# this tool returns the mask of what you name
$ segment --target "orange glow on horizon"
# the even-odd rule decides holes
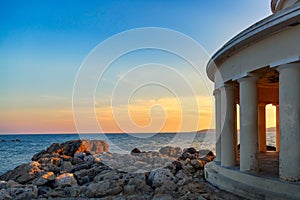
[[[104,132],[111,132],[112,129],[119,132],[122,127],[117,126],[123,123],[116,123],[124,121],[129,117],[132,123],[143,131],[133,131],[136,132],[176,132],[193,131],[210,128],[212,121],[212,103],[210,97],[197,97],[198,106],[194,111],[192,107],[187,106],[181,107],[180,104],[176,98],[164,98],[157,100],[139,100],[132,104],[120,106],[113,109],[109,106],[105,107],[100,107],[96,109],[98,119]],[[190,100],[188,97],[182,99],[182,104],[187,105]],[[199,118],[197,122],[197,126],[195,128],[195,119]],[[197,115],[197,108],[201,112]],[[131,127],[126,125],[125,129]]]
[[[134,123],[142,128],[151,124],[152,120],[164,122],[162,127],[152,127],[152,129],[145,129],[145,132],[158,131],[163,132],[192,131],[204,129],[210,129],[214,128],[214,102],[211,102],[211,97],[198,97],[200,116],[197,116],[197,112],[188,106],[185,107],[185,118],[182,123],[182,111],[179,103],[176,98],[163,98],[155,101],[153,100],[140,100],[128,105],[119,106],[115,108],[118,119],[113,115],[112,108],[108,106],[104,107],[96,107],[96,113],[103,132],[112,133],[119,133],[123,132],[116,121],[125,119],[124,113],[128,110],[131,118]],[[19,110],[8,110],[0,112],[0,133],[77,133],[71,108],[57,109],[51,108],[53,109],[41,109],[35,110],[31,109]],[[271,105],[266,105],[266,128],[275,127],[276,125],[276,107]],[[198,127],[193,126],[191,122],[198,118]],[[238,129],[239,127],[239,119],[238,108],[237,113]],[[187,98],[182,101],[187,104],[190,100]],[[88,119],[85,123],[89,123]]]

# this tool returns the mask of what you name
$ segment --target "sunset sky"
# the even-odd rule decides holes
[[[227,40],[257,21],[271,14],[270,7],[270,0],[189,1],[163,0],[144,1],[140,0],[124,1],[18,1],[1,1],[0,15],[0,133],[63,133],[76,132],[72,109],[72,95],[74,82],[78,71],[84,60],[97,45],[113,35],[130,29],[146,27],[160,27],[174,30],[189,36],[201,45],[211,57]],[[166,132],[181,131],[191,131],[198,129],[212,128],[213,112],[212,84],[205,79],[197,81],[185,62],[165,52],[150,50],[138,51],[125,56],[114,62],[103,78],[104,82],[95,92],[95,113],[104,132],[120,132],[124,131],[143,132],[149,132],[158,130]],[[181,72],[198,88],[195,97],[184,93],[179,97],[175,95],[166,88],[153,86],[149,87],[143,87],[135,92],[128,101],[119,94],[117,101],[111,106],[111,92],[122,74],[129,71],[135,66],[150,63],[161,63],[166,64]],[[122,115],[128,111],[132,121],[141,129],[121,128],[117,126],[123,123],[126,125],[126,118]],[[151,77],[151,72],[146,70],[158,66],[149,66],[137,77],[144,79]],[[197,113],[191,105],[196,99],[201,113]],[[190,124],[194,119],[198,119],[200,124],[196,128]],[[267,122],[267,127],[274,126],[274,118],[270,118]],[[133,80],[127,80],[123,79],[122,86],[127,87]],[[274,116],[274,109],[267,107],[268,116]],[[182,112],[186,113],[185,120],[181,122]],[[87,117],[86,124],[90,123]],[[153,127],[148,125],[153,123]]]

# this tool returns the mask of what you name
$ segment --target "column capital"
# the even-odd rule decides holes
[[[221,91],[220,90],[219,88],[218,88],[214,90],[213,93],[214,96],[219,95]]]
[[[256,81],[260,78],[256,75],[251,75],[253,74],[246,76],[242,77],[237,80],[239,83],[247,81],[248,82],[258,82]]]
[[[253,73],[248,72],[240,74],[239,74],[233,77],[232,79],[233,81],[237,81],[239,82],[244,79],[249,80],[251,80],[247,78],[249,78],[256,79],[254,78],[258,79],[259,78],[258,75],[257,75]]]
[[[227,89],[225,90],[230,89],[236,89],[237,88],[237,84],[233,82],[231,83],[225,83],[218,89],[221,90],[219,91],[224,90]]]
[[[295,62],[291,63],[283,64],[277,67],[276,69],[279,73],[280,72],[283,70],[287,69],[300,70],[299,63],[300,65],[300,62]]]

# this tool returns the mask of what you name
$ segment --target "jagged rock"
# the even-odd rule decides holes
[[[124,188],[124,192],[123,190],[124,195],[134,195],[136,193],[135,190],[135,186],[133,185],[125,185]]]
[[[205,150],[200,150],[199,153],[199,159],[205,162],[206,164],[206,162],[210,162],[213,161],[213,160],[215,157],[214,153],[211,151],[207,149],[203,149]]]
[[[0,181],[0,189],[6,189],[7,187],[7,181]]]
[[[179,161],[175,160],[177,161],[173,161],[172,163],[172,167],[174,170],[173,174],[174,172],[174,174],[178,172],[178,171],[182,169],[183,163]]]
[[[74,154],[75,159],[76,158],[80,158],[79,159],[83,160],[86,155],[86,153],[82,152],[78,152]]]
[[[109,169],[108,167],[103,165],[104,166],[96,166],[92,168],[88,169],[84,169],[79,171],[74,172],[74,174],[80,186],[88,182],[91,182],[96,175],[102,171],[105,170]]]
[[[65,186],[64,191],[65,196],[70,197],[78,197],[80,194],[81,193],[80,186],[76,186],[78,185],[70,187],[66,187]]]
[[[13,187],[12,187],[6,190],[8,191],[10,196],[14,199],[21,200],[33,199],[36,198],[38,194],[38,190],[36,186],[32,185],[21,185]]]
[[[185,173],[193,173],[197,170],[189,163],[187,163],[187,164],[183,166],[183,171],[184,169]]]
[[[130,178],[128,182],[129,187],[130,186],[133,186],[134,188],[135,193],[141,195],[146,194],[150,195],[153,191],[151,187],[148,185],[146,183],[145,175],[143,174],[136,174]],[[125,190],[125,186],[126,186],[125,184],[124,188]]]
[[[50,160],[50,162],[52,165],[59,166],[63,163],[63,160],[58,157],[52,157]]]
[[[71,164],[74,165],[83,164],[84,163],[83,159],[80,159],[79,157],[75,157],[70,159],[71,160]]]
[[[105,170],[100,173],[95,177],[94,178],[93,180],[96,182],[99,182],[105,180],[117,180],[121,177],[120,176],[117,172],[118,171],[112,170],[108,169],[110,170]]]
[[[140,161],[136,161],[134,164],[135,167],[139,169],[144,168],[147,164],[147,163]]]
[[[37,177],[41,171],[39,167],[40,167],[40,164],[37,162],[31,162],[29,163],[20,165],[13,170],[9,171],[4,174],[0,176],[0,180],[6,180],[4,181],[13,180],[22,184],[30,181]]]
[[[185,171],[181,170],[177,172],[176,177],[178,180],[177,184],[178,186],[182,186],[187,184],[193,181],[193,178],[189,175],[188,175],[185,173],[183,172]]]
[[[199,152],[194,148],[192,147],[188,148],[183,151],[191,154],[195,154]]]
[[[200,183],[194,182],[192,182],[186,185],[186,186],[191,193],[200,193],[202,191],[203,185]]]
[[[160,156],[160,153],[155,151],[151,151],[153,152],[150,152],[152,156],[152,157],[156,157]]]
[[[211,156],[215,157],[215,154],[211,151],[210,151],[205,155],[207,156]]]
[[[60,167],[57,166],[57,165],[49,163],[48,162],[44,168],[44,171],[51,171],[55,173],[56,174],[58,174],[60,171]]]
[[[54,199],[74,199],[100,198],[104,200],[143,199],[201,199],[205,198],[216,199],[226,198],[223,192],[205,187],[205,183],[203,179],[203,168],[206,163],[212,161],[215,156],[210,150],[202,150],[198,151],[193,148],[185,149],[183,154],[181,148],[168,147],[164,147],[158,152],[142,152],[137,148],[132,154],[102,153],[93,156],[91,152],[103,151],[98,148],[92,146],[97,143],[89,141],[90,147],[83,141],[78,140],[67,142],[60,144],[56,143],[51,145],[47,150],[44,150],[34,156],[35,161],[27,164],[22,165],[0,176],[0,195],[0,199]]]
[[[191,154],[186,151],[184,151],[180,158],[180,159],[185,160],[189,158],[190,158],[190,156]]]
[[[172,156],[177,153],[176,152],[175,148],[170,146],[165,146],[167,147],[162,147],[159,151],[160,154],[170,156]]]
[[[40,178],[35,179],[33,182],[34,185],[40,186],[44,185],[49,181],[45,179],[40,177]]]
[[[202,184],[195,182],[191,182],[178,188],[177,193],[179,196],[183,196],[189,193],[201,193],[201,190],[203,186],[202,185]]]
[[[162,147],[159,151],[160,154],[169,156],[170,157],[176,157],[176,158],[180,156],[182,153],[182,149],[180,147],[176,147],[166,146],[167,147]]]
[[[47,194],[48,193],[52,190],[50,187],[46,186],[42,186],[38,187],[38,196]]]
[[[204,171],[202,170],[198,170],[193,174],[192,179],[193,180],[196,182],[203,182],[204,180]]]
[[[126,200],[144,200],[151,199],[144,196],[136,195],[132,195],[130,196],[126,196]]]
[[[85,163],[93,163],[95,161],[95,157],[92,155],[87,155],[89,156],[85,156],[83,160],[84,160]]]
[[[134,148],[131,152],[130,154],[133,155],[139,154],[143,152],[138,148]]]
[[[201,160],[197,159],[193,159],[192,161],[191,159],[191,164],[193,168],[198,169],[204,169],[204,162]]]
[[[6,185],[7,188],[16,187],[21,187],[22,185],[12,180],[9,180]]]
[[[5,189],[1,189],[0,192],[0,200],[11,200],[12,198]]]
[[[195,200],[206,200],[211,198],[204,197],[203,194],[199,195],[199,194],[196,195],[192,193],[189,193],[185,194],[186,195],[180,197],[179,200],[192,200],[190,199]],[[220,200],[223,199],[222,197]]]
[[[155,196],[157,194],[171,194],[179,187],[172,181],[168,181],[170,180],[163,182],[163,184],[161,186],[156,188],[154,192]]]
[[[87,169],[91,168],[92,164],[93,163],[86,163],[82,162],[81,164],[73,165],[72,170],[72,172],[75,172],[80,170]]]
[[[67,161],[63,162],[63,163],[60,169],[60,170],[68,173],[72,172],[73,166],[71,162],[70,161]]]
[[[102,197],[110,195],[115,195],[119,194],[122,190],[122,188],[119,184],[118,181],[112,180],[103,180],[105,181],[95,182],[94,182],[89,185],[86,193],[87,197]]]
[[[58,143],[54,143],[48,148],[34,155],[32,159],[33,161],[37,161],[41,158],[46,157],[50,155],[64,155],[74,157],[75,154],[82,152],[87,153],[87,152],[95,154],[99,154],[103,152],[107,152],[109,151],[109,147],[107,142],[106,141],[98,140],[71,140],[73,141],[68,141],[60,144]]]
[[[173,200],[173,197],[171,195],[165,194],[156,194],[158,195],[154,195],[152,199],[153,200]]]
[[[59,188],[56,188],[52,190],[48,193],[47,192],[47,196],[54,198],[58,198],[61,197],[61,198],[65,197],[64,190],[64,188],[63,188],[57,187]]]
[[[44,174],[40,177],[36,178],[33,182],[33,184],[39,186],[44,185],[49,181],[55,180],[56,177],[54,173],[52,172],[48,172]]]
[[[41,158],[37,161],[41,164],[45,164],[50,163],[51,157],[42,157],[44,158]]]
[[[149,176],[148,179],[149,183],[151,183],[152,187],[157,188],[155,187],[160,187],[164,182],[168,181],[172,181],[176,182],[176,179],[169,169],[161,168],[163,169],[159,169],[151,171]]]
[[[205,165],[208,161],[209,163],[212,159],[208,157],[202,157],[204,158],[199,158],[199,160],[201,160]]]
[[[55,182],[59,187],[72,186],[77,185],[77,182],[73,174],[71,173],[64,173],[62,174],[57,177],[56,176]]]

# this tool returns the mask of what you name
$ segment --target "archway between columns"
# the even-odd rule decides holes
[[[276,149],[277,152],[278,150],[277,144],[279,139],[279,138],[276,137],[276,124],[279,124],[275,122],[277,121],[276,107],[278,105],[269,104],[267,104],[265,108],[266,116],[266,139],[267,151],[272,151]],[[275,149],[273,148],[270,147],[275,147]]]

